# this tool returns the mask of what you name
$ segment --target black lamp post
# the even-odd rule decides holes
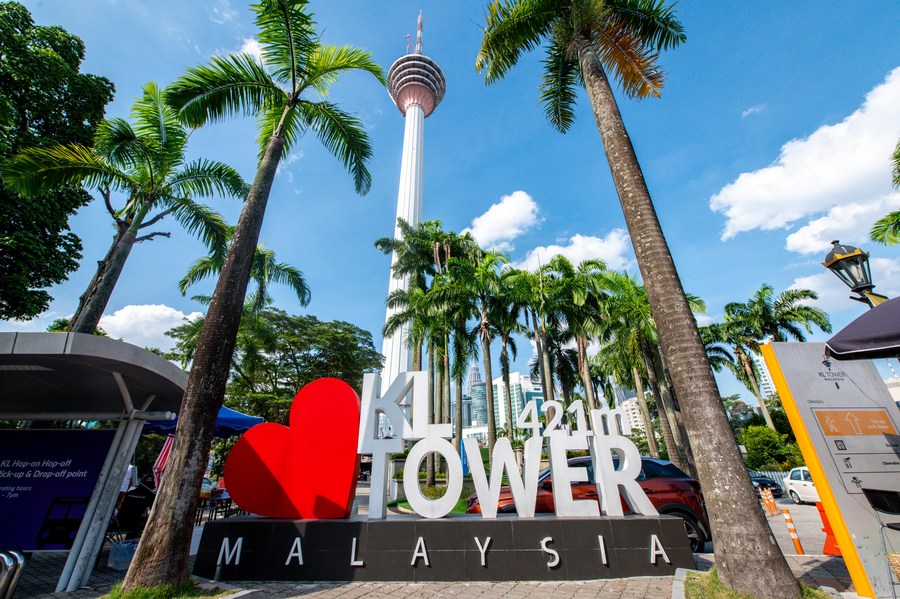
[[[868,258],[869,254],[856,247],[847,245],[841,245],[839,241],[834,239],[832,248],[826,256],[823,265],[830,270],[857,295],[849,298],[865,303],[871,307],[875,307],[889,298],[872,292],[874,285],[872,281]]]

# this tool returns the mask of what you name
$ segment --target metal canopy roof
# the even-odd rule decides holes
[[[104,337],[75,333],[0,333],[0,420],[71,419],[167,418],[178,412],[188,376],[184,371],[165,359],[139,347]]]

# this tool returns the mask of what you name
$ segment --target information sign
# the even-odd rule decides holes
[[[115,434],[114,430],[55,430],[0,430],[0,547],[25,551],[42,550],[65,550],[71,548]]]
[[[895,597],[900,589],[893,576],[885,554],[889,551],[900,551],[900,532],[887,528],[886,523],[900,521],[900,516],[876,512],[866,498],[865,489],[900,494],[900,413],[872,362],[868,360],[838,361],[825,356],[823,343],[772,343],[762,346],[762,352],[786,412],[859,595],[869,597]]]

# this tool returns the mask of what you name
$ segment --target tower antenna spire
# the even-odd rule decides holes
[[[418,18],[417,26],[416,47],[416,53],[421,54],[422,52],[422,41],[423,19],[422,11],[420,8],[420,12]]]

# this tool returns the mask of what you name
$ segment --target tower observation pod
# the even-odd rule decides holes
[[[444,97],[446,86],[444,75],[436,62],[422,53],[422,15],[420,11],[418,21],[415,48],[410,47],[408,53],[395,61],[388,71],[388,92],[405,119],[405,125],[396,217],[405,219],[413,227],[422,221],[423,172],[423,145],[424,119],[432,113]],[[408,326],[404,325],[385,337],[383,343],[384,366],[382,376],[382,389],[386,390],[399,373],[410,370],[412,352],[408,343]],[[389,294],[399,290],[408,290],[409,281],[408,277],[397,278],[393,277],[393,267],[397,260],[396,253],[392,257],[392,270],[389,280]],[[386,321],[398,310],[388,307]],[[395,239],[401,239],[402,235],[395,222]]]

